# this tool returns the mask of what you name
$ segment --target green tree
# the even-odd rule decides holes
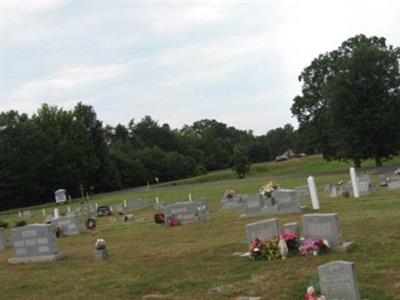
[[[244,178],[246,173],[248,173],[251,167],[251,163],[248,157],[248,152],[246,148],[242,146],[238,145],[234,147],[233,160],[233,169],[237,174],[239,178]]]
[[[319,56],[302,73],[298,79],[303,83],[302,96],[295,96],[292,112],[297,118],[300,124],[300,131],[310,130],[309,141],[314,141],[326,159],[345,160],[353,160],[356,167],[360,166],[362,161],[369,158],[375,159],[377,166],[381,165],[382,158],[389,158],[400,150],[400,90],[400,76],[399,69],[400,49],[387,45],[385,38],[369,37],[358,35],[343,42],[338,49]]]

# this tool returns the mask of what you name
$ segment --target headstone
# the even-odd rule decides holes
[[[373,181],[371,176],[367,174],[363,174],[365,175],[360,175],[358,178],[358,187],[360,195],[363,196],[367,195],[376,191],[376,189]]]
[[[325,191],[329,197],[333,198],[340,197],[346,194],[352,194],[352,189],[351,185],[341,184],[327,184],[329,185],[325,185]]]
[[[353,195],[355,198],[359,198],[360,196],[358,188],[358,182],[355,168],[353,167],[352,167],[349,169],[350,173],[351,183],[353,194]]]
[[[120,215],[123,215],[125,212],[125,207],[123,203],[120,203],[116,205],[116,213]]]
[[[253,216],[262,215],[262,210],[265,206],[264,199],[266,197],[259,195],[261,194],[256,194],[256,195],[248,197],[245,200],[244,208],[244,212],[246,216]]]
[[[34,225],[29,225],[12,229],[11,232],[15,257],[8,260],[11,263],[40,262],[65,259],[66,255],[59,252],[57,242],[56,235],[50,224],[32,224]]]
[[[388,189],[391,190],[399,190],[400,188],[400,180],[391,180],[388,184]]]
[[[2,227],[0,227],[0,250],[5,250],[7,247],[7,241],[5,237],[5,229]]]
[[[298,195],[300,199],[306,199],[310,198],[310,193],[309,189],[307,185],[303,185],[305,186],[299,186],[294,188],[294,189]]]
[[[61,217],[57,219],[53,219],[52,222],[53,223],[60,227],[61,233],[62,235],[67,236],[75,235],[80,234],[81,230],[80,229],[79,218],[77,217],[71,217],[67,216],[65,217]]]
[[[316,185],[315,180],[313,176],[309,176],[307,179],[308,185],[308,187],[310,194],[313,210],[319,210],[320,208],[319,200]]]
[[[263,216],[283,214],[299,213],[301,212],[300,201],[299,196],[295,190],[283,189],[273,190],[271,197],[265,196],[259,194],[249,197],[245,199],[244,212],[245,216]]]
[[[305,239],[310,239],[314,240],[325,239],[328,241],[330,246],[333,251],[348,251],[354,246],[354,242],[347,242],[343,243],[342,238],[339,217],[337,213],[328,213],[324,214],[307,214],[302,216],[302,223],[303,235]]]
[[[289,223],[285,223],[282,227],[282,232],[288,232],[298,234],[300,233],[300,229],[299,224],[298,222],[293,222]]]
[[[60,217],[59,210],[58,208],[54,208],[54,218],[56,219]]]
[[[202,221],[206,221],[208,218],[208,210],[200,209],[195,202],[180,202],[164,206],[164,212],[166,219],[172,217],[179,220],[183,224],[193,223]]]
[[[301,213],[300,202],[300,200],[298,195],[295,190],[283,189],[277,189],[279,190],[274,190],[272,193],[272,197],[275,199],[279,215],[280,214]]]
[[[319,266],[318,271],[321,292],[327,299],[348,300],[360,300],[360,294],[356,277],[355,268],[354,263],[350,262],[342,261],[335,261]]]
[[[54,192],[55,196],[55,199],[56,203],[63,203],[67,201],[66,192],[66,190],[64,189],[60,189]]]
[[[32,212],[29,210],[25,211],[23,211],[22,214],[23,219],[24,218],[28,218],[32,217]]]
[[[200,210],[208,210],[210,209],[209,200],[206,198],[199,198],[201,199],[196,199],[193,201],[196,205],[199,211]]]
[[[273,239],[275,237],[279,237],[280,233],[280,230],[279,223],[278,219],[270,219],[268,220],[261,221],[254,223],[248,224],[245,226],[246,236],[247,241],[250,245],[254,240],[256,238],[258,238],[264,241]]]
[[[245,201],[243,196],[241,195],[235,195],[231,197],[222,197],[221,200],[221,205],[223,210],[227,210],[243,208],[245,205]]]
[[[152,201],[151,201],[147,199],[139,199],[137,200],[136,200],[128,202],[128,209],[131,210],[138,210],[146,208],[152,205]]]

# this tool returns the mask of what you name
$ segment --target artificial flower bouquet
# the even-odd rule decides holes
[[[279,189],[279,185],[276,183],[272,181],[269,182],[261,187],[259,191],[262,196],[265,196],[270,197],[272,195],[272,191],[275,190]]]
[[[230,199],[234,197],[235,195],[235,191],[231,189],[227,189],[229,190],[225,190],[224,195],[225,198],[229,198]]]

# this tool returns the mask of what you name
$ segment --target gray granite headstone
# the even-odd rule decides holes
[[[271,219],[257,222],[256,223],[246,224],[245,228],[247,241],[250,245],[253,241],[257,237],[263,241],[270,240],[274,238],[275,237],[279,237],[280,233],[279,220],[274,218],[275,219]]]
[[[151,201],[147,199],[139,199],[137,200],[131,201],[127,203],[128,209],[131,210],[138,210],[143,209],[152,205],[152,201]]]
[[[298,195],[300,199],[305,199],[310,198],[310,194],[309,189],[307,185],[302,186],[296,187],[295,186],[295,190]]]
[[[210,206],[209,201],[207,198],[201,198],[197,199],[194,199],[193,201],[196,205],[199,211],[200,210],[209,210]]]
[[[262,211],[265,206],[264,198],[260,194],[256,194],[256,195],[248,197],[245,199],[244,212],[246,216],[251,216],[262,215]]]
[[[62,259],[66,258],[65,254],[59,252],[55,233],[50,224],[34,224],[12,229],[11,232],[15,257],[8,260],[10,263],[33,262],[49,261]]]
[[[309,239],[317,240],[322,239],[326,239],[329,243],[332,250],[337,251],[346,251],[353,247],[354,243],[352,242],[347,242],[343,243],[342,238],[339,217],[337,213],[328,213],[324,214],[307,214],[302,216],[302,224],[303,234],[304,238]]]
[[[221,198],[221,205],[223,210],[229,210],[234,209],[243,208],[245,204],[245,201],[242,195],[235,195],[232,197],[225,197]]]
[[[399,190],[400,188],[400,180],[391,180],[388,184],[388,189],[391,190]]]
[[[125,208],[123,203],[120,203],[116,205],[116,213],[120,215],[123,215],[125,212]]]
[[[319,266],[318,271],[321,293],[329,300],[361,300],[356,276],[354,263],[350,262],[342,261],[335,261]]]
[[[80,233],[81,231],[80,229],[79,218],[75,216],[73,217],[66,216],[64,217],[60,217],[57,219],[53,219],[52,222],[60,227],[62,235],[67,236],[76,235]]]
[[[325,191],[329,197],[333,198],[340,197],[346,194],[347,192],[349,195],[352,190],[351,191],[351,186],[349,186],[346,184],[327,184],[329,185],[325,185]]]
[[[280,189],[278,190],[274,190],[272,193],[272,197],[275,199],[279,214],[301,213],[299,194],[294,190],[284,189]]]
[[[166,205],[163,210],[166,218],[173,217],[179,220],[182,224],[193,223],[201,221],[206,221],[208,218],[208,211],[199,207],[195,202],[178,202],[170,205]]]
[[[29,210],[24,211],[22,213],[22,217],[24,218],[28,218],[32,217],[32,212]]]
[[[0,250],[5,250],[7,247],[7,241],[5,237],[5,229],[2,227],[0,227]]]
[[[298,234],[300,233],[299,223],[297,222],[292,222],[290,223],[285,223],[282,227],[282,232],[288,232]]]

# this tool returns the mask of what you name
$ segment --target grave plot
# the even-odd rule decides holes
[[[168,205],[163,208],[164,220],[165,220],[164,224],[168,226],[172,226],[176,225],[203,222],[208,220],[208,208],[207,210],[208,205],[204,205],[204,203],[194,202],[180,202]]]
[[[251,197],[245,199],[244,216],[263,216],[284,214],[301,213],[300,201],[298,193],[294,190],[284,189],[279,189],[272,192],[271,196],[266,196],[258,194]]]
[[[245,204],[245,199],[243,198],[248,196],[243,196],[239,194],[237,194],[232,190],[226,190],[223,197],[222,197],[220,201],[221,203],[221,209],[223,210],[227,210],[238,209],[243,208]]]
[[[67,258],[65,254],[59,252],[56,236],[51,224],[32,224],[34,225],[29,225],[12,229],[11,233],[12,235],[12,241],[15,257],[8,260],[11,263],[40,262],[59,260]]]

